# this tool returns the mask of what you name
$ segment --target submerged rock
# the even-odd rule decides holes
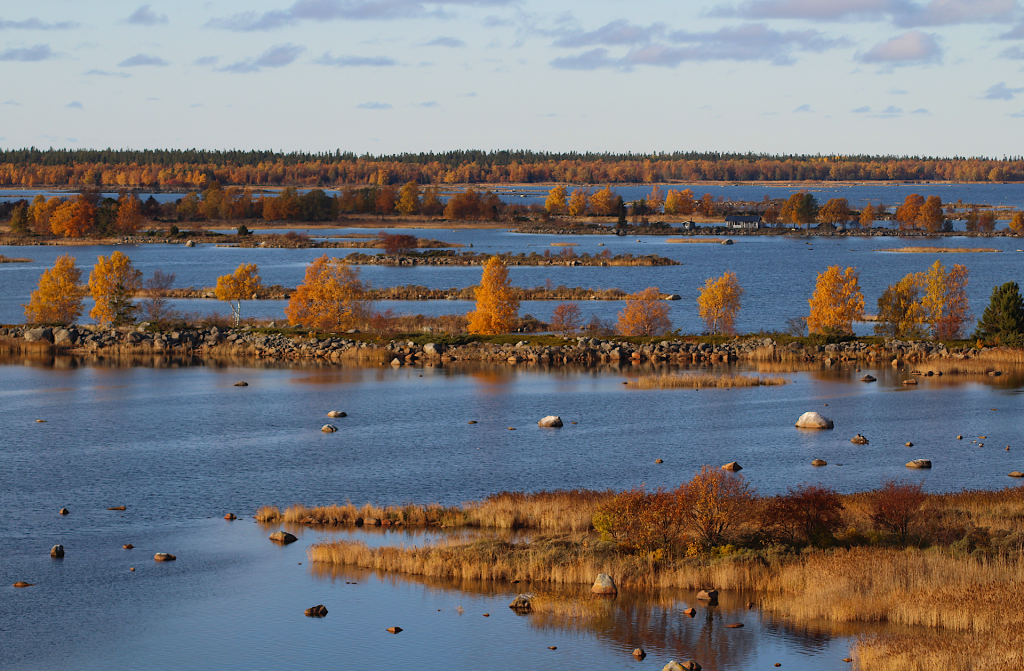
[[[876,378],[869,374],[867,374],[861,378],[862,383],[863,382],[868,382],[866,383],[875,382]]]
[[[240,382],[236,382],[233,386],[238,387],[247,387],[248,383],[244,381],[238,381]]]
[[[834,424],[832,420],[815,411],[812,411],[803,413],[794,425],[798,428],[815,429],[834,429]]]
[[[633,650],[632,654],[636,659],[641,660],[646,657],[646,653],[643,649],[638,647]]]
[[[531,595],[525,594],[519,594],[508,607],[518,612],[524,612],[532,610]]]

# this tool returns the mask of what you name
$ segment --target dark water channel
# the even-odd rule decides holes
[[[702,608],[693,620],[682,615],[693,594],[624,595],[600,617],[517,616],[506,607],[516,591],[509,585],[423,580],[309,566],[303,548],[332,532],[299,528],[300,542],[281,548],[266,540],[271,529],[248,519],[259,505],[431,502],[454,504],[507,489],[674,487],[703,465],[740,461],[745,478],[765,495],[805,482],[822,483],[845,492],[876,487],[885,476],[921,481],[932,491],[1007,487],[1011,470],[1024,470],[1021,376],[924,378],[911,390],[891,368],[818,370],[784,374],[792,383],[782,387],[644,391],[621,385],[634,372],[574,369],[545,372],[465,365],[448,368],[268,367],[117,367],[82,361],[21,359],[0,366],[0,669],[76,668],[315,669],[412,666],[447,669],[552,668],[660,668],[671,658],[696,658],[711,669],[842,668],[855,629],[803,628],[745,609],[746,595],[729,595],[716,610]],[[339,534],[373,543],[412,544],[434,540],[437,532],[348,530]],[[835,420],[835,431],[809,433],[792,427],[797,416],[818,409]],[[554,412],[567,421],[564,429],[538,429],[536,419]],[[932,471],[909,471],[903,463],[918,456],[933,459]],[[306,619],[302,610],[322,602],[331,612],[324,620]],[[174,552],[178,562],[155,564],[153,552]],[[68,550],[63,561],[47,556],[56,542]],[[639,644],[650,654],[642,663],[628,655]],[[866,447],[848,442],[856,432],[871,439]],[[869,386],[856,380],[867,371],[880,379]],[[334,435],[319,432],[328,420],[340,427]],[[347,411],[344,419],[327,420],[332,409]],[[396,624],[406,630],[396,637],[383,631]],[[20,579],[36,585],[20,590],[9,586]],[[235,523],[219,519],[228,511],[241,516]],[[828,467],[811,467],[814,457],[828,460]],[[983,449],[969,441],[985,434]],[[722,628],[738,620],[744,629]]]

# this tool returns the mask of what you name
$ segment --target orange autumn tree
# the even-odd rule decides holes
[[[326,254],[307,265],[304,281],[292,294],[284,312],[291,325],[301,325],[327,331],[339,331],[354,328],[365,321],[370,316],[370,300],[367,295],[368,287],[360,280],[359,269],[343,265],[329,258]]]
[[[97,262],[89,276],[88,286],[96,305],[90,312],[90,316],[101,324],[117,326],[134,322],[137,306],[132,303],[132,299],[142,288],[142,272],[134,268],[128,256],[116,250],[110,257],[99,256]]]
[[[118,198],[118,208],[116,226],[118,232],[128,235],[134,234],[137,230],[139,225],[142,220],[142,205],[139,199],[133,194],[123,195]]]
[[[39,280],[38,288],[31,293],[29,305],[24,305],[26,321],[30,323],[48,323],[71,324],[80,317],[83,311],[82,300],[86,294],[86,288],[81,283],[81,271],[75,265],[75,258],[66,254],[56,258],[53,268],[45,270]]]
[[[244,263],[239,265],[232,274],[218,277],[215,292],[217,299],[228,302],[232,310],[235,326],[240,323],[241,300],[254,298],[261,286],[261,280],[257,265]]]
[[[810,333],[852,333],[852,321],[863,320],[865,301],[859,286],[859,277],[855,268],[848,267],[842,272],[838,266],[829,266],[825,272],[818,274],[815,292],[809,301],[810,311],[807,321],[807,326]]]
[[[582,216],[587,214],[589,206],[589,196],[587,191],[582,189],[575,189],[570,196],[567,207],[569,216]]]
[[[627,296],[625,306],[618,314],[618,319],[616,328],[619,334],[626,336],[652,336],[665,334],[671,330],[671,323],[668,316],[669,308],[663,299],[657,287],[649,287],[641,291]]]
[[[583,324],[583,319],[582,312],[577,303],[561,303],[554,309],[549,326],[550,330],[559,333],[565,338],[569,337],[580,330]]]
[[[872,228],[876,212],[874,207],[869,203],[862,208],[860,216],[860,224],[861,228],[868,229]]]
[[[492,256],[484,266],[480,285],[476,290],[476,309],[467,315],[469,320],[468,329],[470,333],[488,334],[490,335],[508,333],[514,330],[518,324],[518,315],[519,301],[513,297],[508,276],[508,270],[503,260],[497,256]]]
[[[919,213],[921,208],[926,202],[923,196],[915,193],[907,196],[903,204],[899,206],[896,212],[895,217],[899,223],[901,229],[912,229],[917,226]]]
[[[735,320],[741,306],[741,298],[744,292],[737,279],[736,274],[730,271],[717,279],[707,278],[705,285],[701,289],[697,298],[700,318],[704,321],[706,329],[709,334],[726,333],[735,334]]]
[[[1024,212],[1015,211],[1009,223],[1009,230],[1016,235],[1020,235],[1024,234]]]

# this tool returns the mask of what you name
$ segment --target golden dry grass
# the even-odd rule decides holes
[[[731,375],[718,375],[707,373],[687,373],[678,375],[674,374],[650,375],[641,376],[638,380],[629,382],[628,386],[642,389],[699,388],[721,388],[767,386],[776,386],[788,384],[789,380],[781,377],[764,377],[735,374]]]
[[[721,244],[725,239],[711,238],[669,238],[665,240],[667,243],[690,244],[699,244],[703,243],[708,244]]]
[[[1,254],[0,255],[0,263],[24,263],[31,262],[31,259],[27,258],[15,257],[7,257]]]
[[[571,242],[554,242],[549,244],[551,246],[562,247],[571,247],[578,246],[579,243]]]
[[[984,252],[1001,252],[1002,250],[991,248],[969,247],[946,247],[924,246],[907,246],[907,247],[883,249],[877,249],[872,251],[907,253],[961,253]]]

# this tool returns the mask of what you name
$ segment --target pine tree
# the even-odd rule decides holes
[[[989,303],[977,325],[975,337],[981,339],[993,339],[1002,344],[1016,344],[1024,332],[1024,303],[1017,283],[1010,281],[994,288]]]

